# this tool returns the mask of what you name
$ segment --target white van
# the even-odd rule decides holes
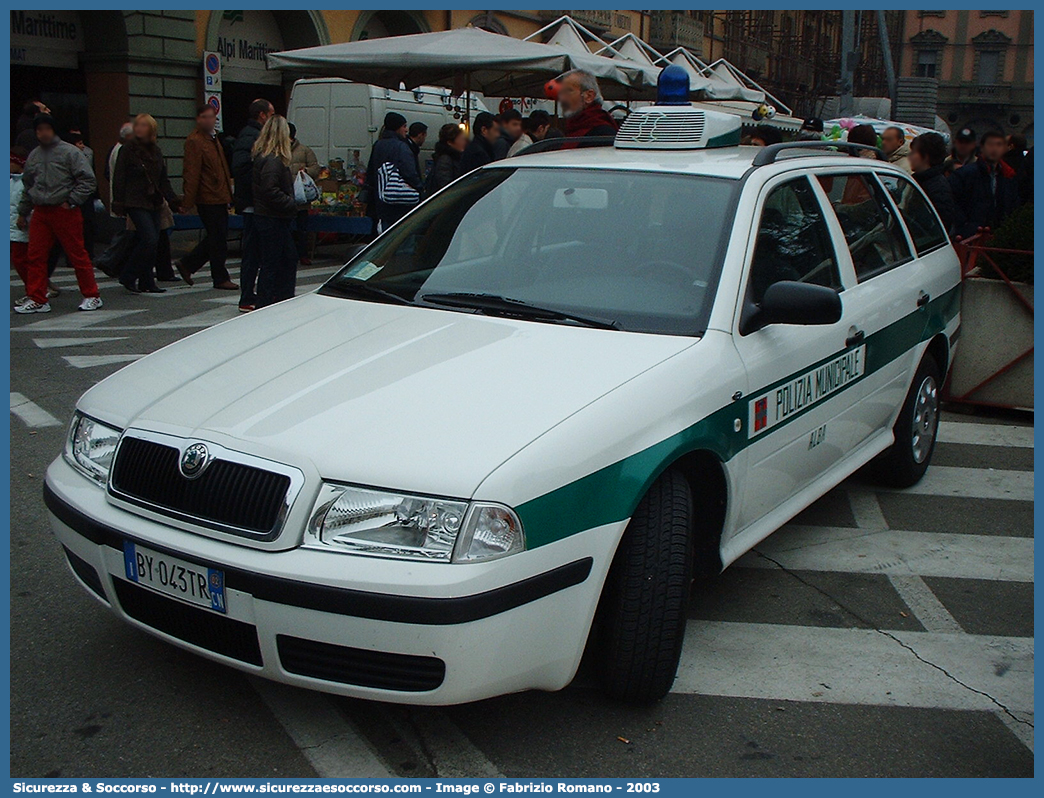
[[[423,121],[428,127],[428,137],[421,153],[422,169],[430,158],[442,124],[461,121],[465,98],[453,96],[449,89],[429,86],[407,91],[389,89],[336,78],[311,78],[296,81],[293,86],[287,118],[296,125],[298,139],[313,149],[320,163],[327,164],[331,158],[343,158],[350,163],[353,150],[359,150],[363,165],[367,162],[372,144],[377,138],[386,113],[394,111],[403,115],[409,124]],[[472,93],[470,118],[486,109],[480,94]]]

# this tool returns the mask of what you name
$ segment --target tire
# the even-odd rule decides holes
[[[651,487],[632,516],[610,568],[599,610],[600,640],[598,655],[604,689],[611,697],[630,702],[654,702],[665,696],[673,684],[683,644],[693,572],[693,500],[689,483],[681,473],[672,469],[664,473]]]
[[[937,438],[939,419],[939,394],[942,383],[942,370],[931,355],[926,355],[918,368],[901,411],[893,428],[895,443],[874,462],[874,473],[878,481],[888,486],[901,488],[913,486],[921,479],[928,468]]]

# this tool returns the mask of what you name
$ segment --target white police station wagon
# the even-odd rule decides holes
[[[88,591],[134,626],[213,660],[289,684],[385,701],[448,705],[527,689],[556,690],[570,683],[586,648],[611,695],[630,700],[656,700],[670,689],[681,652],[691,581],[719,571],[868,462],[893,486],[914,484],[929,465],[938,426],[938,394],[959,334],[959,266],[936,212],[919,188],[894,166],[816,145],[739,146],[739,118],[677,105],[642,108],[628,117],[612,147],[581,147],[502,160],[460,178],[379,237],[318,291],[198,333],[132,364],[88,391],[78,403],[65,451],[48,470],[44,495],[72,571]]]

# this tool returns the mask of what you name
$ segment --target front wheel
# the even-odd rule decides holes
[[[918,368],[902,409],[893,429],[895,442],[875,463],[875,472],[879,481],[893,487],[910,487],[921,479],[928,468],[936,442],[939,422],[939,392],[942,381],[941,369],[932,356],[926,354]]]
[[[693,550],[692,539],[693,499],[689,483],[681,473],[672,469],[661,475],[642,500],[627,527],[608,574],[599,615],[601,640],[599,656],[604,688],[611,697],[634,702],[657,701],[668,693],[673,683],[682,649],[693,573]]]

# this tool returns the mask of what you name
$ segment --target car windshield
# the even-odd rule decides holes
[[[716,178],[623,170],[503,167],[476,171],[426,202],[352,260],[324,286],[322,293],[380,302],[408,303],[454,310],[512,316],[553,323],[578,324],[638,332],[699,336],[704,332],[719,275],[727,233],[731,225],[737,181]]]

